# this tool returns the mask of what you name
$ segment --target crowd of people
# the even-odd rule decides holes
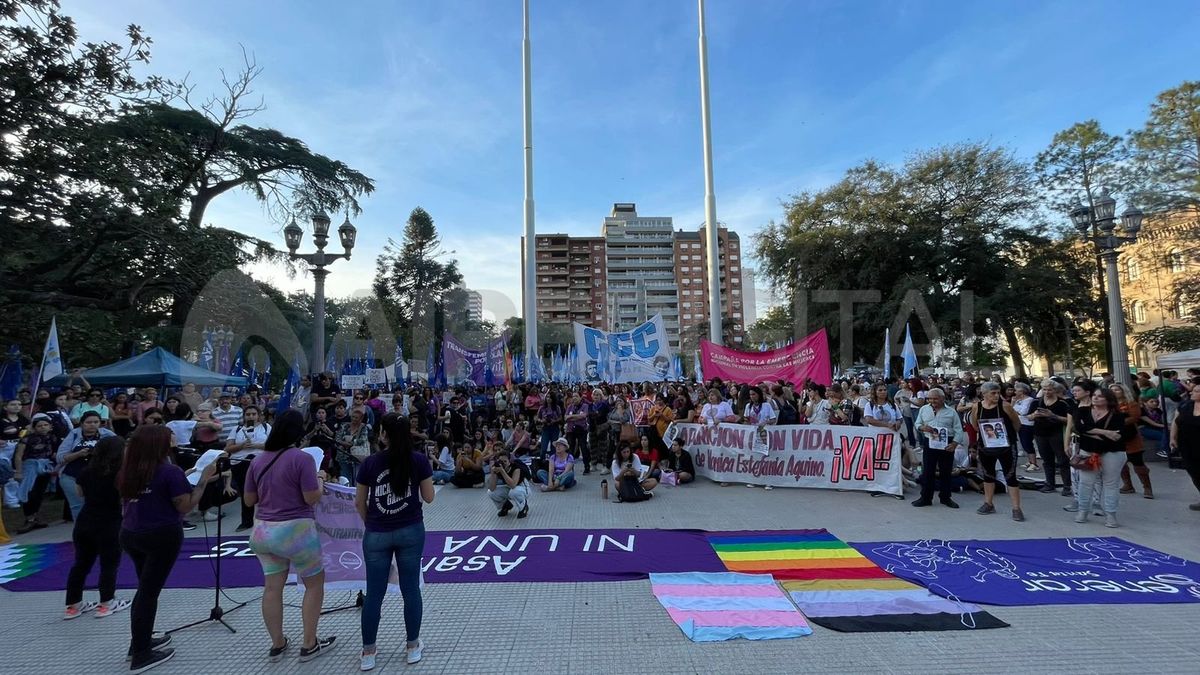
[[[421,503],[432,503],[436,484],[484,490],[500,516],[528,517],[532,492],[556,493],[576,489],[596,470],[602,495],[627,503],[647,501],[661,485],[685,485],[697,479],[695,462],[672,423],[772,425],[812,424],[880,427],[896,433],[901,442],[905,485],[920,492],[913,506],[958,506],[952,495],[967,489],[982,493],[981,516],[996,513],[996,494],[1008,494],[1014,521],[1023,521],[1022,488],[1071,497],[1062,507],[1084,523],[1093,512],[1115,528],[1121,494],[1155,498],[1146,454],[1179,458],[1200,492],[1200,372],[1172,373],[1140,373],[1133,389],[1105,377],[1033,382],[974,377],[846,378],[832,384],[744,383],[534,384],[436,389],[423,385],[343,392],[330,372],[304,379],[284,410],[276,397],[253,386],[242,391],[186,385],[173,392],[145,389],[108,391],[90,386],[80,372],[59,392],[22,390],[0,413],[0,485],[4,486],[5,506],[23,509],[22,534],[47,526],[42,507],[47,494],[63,495],[63,520],[74,521],[75,564],[69,576],[64,619],[131,610],[130,669],[139,673],[170,658],[169,637],[153,634],[158,597],[181,547],[183,531],[220,518],[222,506],[239,501],[239,531],[247,531],[266,578],[261,611],[272,641],[267,658],[279,661],[290,647],[282,628],[284,580],[292,569],[306,587],[300,660],[308,661],[333,648],[336,638],[317,635],[324,579],[313,509],[325,480],[353,487],[365,528],[363,543],[367,588],[362,619],[362,668],[374,668],[378,625],[391,561],[400,569],[409,663],[421,659],[419,567],[425,541]],[[133,560],[140,581],[132,602],[115,597],[115,577],[122,551]],[[83,600],[85,578],[99,561],[99,602]],[[199,456],[213,449],[224,459],[195,469]],[[319,461],[293,449],[320,448]]]

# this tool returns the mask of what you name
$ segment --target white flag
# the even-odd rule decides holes
[[[52,318],[52,322],[44,350],[40,370],[39,380],[43,382],[62,374],[64,371],[62,362],[56,325],[56,318]]]

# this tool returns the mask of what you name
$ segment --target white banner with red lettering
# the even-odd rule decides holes
[[[762,454],[763,444],[755,426],[725,423],[715,426],[681,423],[676,425],[688,451],[692,454],[698,475],[717,481],[773,486],[856,490],[903,495],[900,435],[883,428],[816,425],[786,425],[766,427],[766,455]]]

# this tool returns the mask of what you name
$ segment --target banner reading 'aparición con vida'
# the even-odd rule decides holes
[[[783,425],[766,427],[766,455],[761,453],[761,439],[756,447],[757,426],[723,423],[716,426],[682,423],[677,425],[695,464],[698,475],[715,481],[774,486],[858,490],[902,495],[901,442],[898,434],[882,428],[815,425]]]

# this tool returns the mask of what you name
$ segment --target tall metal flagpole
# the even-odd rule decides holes
[[[704,0],[698,0],[699,12],[699,48],[704,167],[705,189],[705,216],[709,302],[710,342],[722,344],[721,301],[719,276],[720,254],[718,242],[718,224],[716,218],[716,204],[714,188],[711,136],[710,100]]]
[[[524,305],[523,309],[525,337],[525,350],[528,367],[533,365],[533,359],[539,358],[538,351],[536,296],[537,280],[536,275],[533,179],[532,114],[531,91],[531,50],[529,20],[529,0],[524,0],[523,41],[522,45],[523,57],[524,131],[524,226],[525,264]]]

